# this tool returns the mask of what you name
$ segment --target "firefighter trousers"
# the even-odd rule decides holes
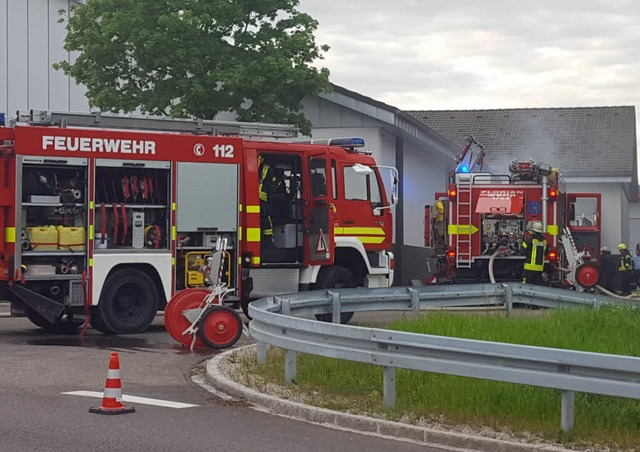
[[[523,270],[522,275],[522,280],[523,284],[527,284],[544,285],[544,281],[542,277],[542,271]]]

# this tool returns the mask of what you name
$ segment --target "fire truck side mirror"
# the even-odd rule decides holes
[[[395,207],[399,200],[398,192],[399,180],[398,169],[392,166],[378,165],[374,167],[379,169],[383,168],[390,171],[390,178],[391,192],[389,198],[389,205],[381,207],[374,207],[374,215],[380,215],[380,211],[383,209],[387,209]],[[373,169],[368,166],[356,163],[351,168],[358,174],[366,175],[373,174]]]
[[[399,182],[399,177],[398,173],[397,168],[393,167],[384,167],[389,169],[391,174],[390,173],[391,181],[391,188],[390,205],[387,207],[391,208],[396,206],[399,200],[398,190]]]

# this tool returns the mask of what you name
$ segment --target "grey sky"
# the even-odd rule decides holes
[[[332,46],[320,64],[331,70],[331,82],[402,109],[462,109],[581,106],[638,105],[640,96],[635,86],[640,68],[640,2],[632,0],[538,0],[534,2],[486,0],[401,0],[395,1],[369,0],[300,0],[299,8],[320,22],[316,42]]]

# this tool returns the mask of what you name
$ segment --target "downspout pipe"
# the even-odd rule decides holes
[[[547,233],[548,211],[548,200],[549,202],[548,193],[548,188],[549,184],[548,179],[548,175],[544,174],[542,177],[542,220],[543,232]]]

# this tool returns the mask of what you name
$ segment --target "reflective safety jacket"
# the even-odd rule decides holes
[[[260,177],[259,184],[259,198],[261,202],[271,202],[274,194],[286,192],[286,188],[283,181],[272,168],[271,166],[264,162],[259,168]]]
[[[632,257],[631,257],[630,253],[626,252],[620,256],[619,266],[618,270],[621,272],[628,271],[632,271],[633,269]]]
[[[266,163],[262,163],[259,167],[259,192],[261,219],[261,228],[263,236],[269,236],[273,238],[272,204],[274,201],[274,195],[281,194],[287,191],[284,182],[270,165]]]
[[[260,201],[267,202],[269,197],[269,185],[270,179],[274,179],[274,175],[270,174],[272,171],[270,165],[265,163],[260,166],[259,171],[260,175],[259,188],[259,197]]]
[[[541,272],[544,270],[544,261],[547,250],[547,241],[543,238],[535,236],[522,242],[522,247],[525,252],[525,259],[524,270],[536,271]]]

